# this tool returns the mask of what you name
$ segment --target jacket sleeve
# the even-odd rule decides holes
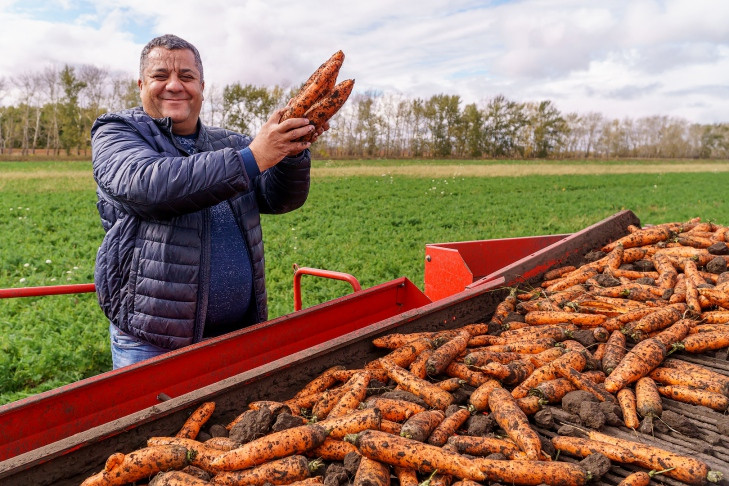
[[[287,157],[274,166],[266,170],[254,180],[259,208],[262,213],[277,214],[285,213],[301,207],[305,202],[308,196],[310,184],[310,172],[311,164],[310,153],[308,149],[295,157]]]
[[[250,182],[245,170],[241,155],[234,147],[186,156],[179,156],[174,146],[149,124],[139,123],[131,124],[120,118],[101,117],[92,128],[92,148],[93,174],[102,195],[113,204],[126,212],[145,219],[165,219],[196,211],[216,204],[240,192],[248,190]]]

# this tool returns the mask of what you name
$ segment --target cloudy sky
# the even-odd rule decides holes
[[[0,0],[0,75],[9,87],[14,76],[50,66],[91,64],[135,76],[142,45],[157,34],[174,33],[195,44],[202,54],[208,87],[234,83],[289,87],[303,82],[318,65],[340,48],[347,56],[339,78],[355,78],[357,91],[373,90],[424,98],[437,94],[460,95],[464,103],[483,103],[499,94],[516,101],[551,100],[561,112],[599,112],[611,118],[668,115],[700,123],[729,122],[729,0],[369,0],[361,1],[243,0],[113,0],[71,1]],[[0,102],[10,101],[7,88]]]

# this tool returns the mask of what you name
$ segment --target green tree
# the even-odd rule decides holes
[[[73,147],[79,151],[85,138],[82,132],[81,110],[79,104],[79,93],[86,87],[86,83],[77,78],[73,67],[65,65],[60,74],[61,85],[63,92],[60,109],[60,138],[61,146],[69,155]]]
[[[532,106],[531,116],[529,120],[532,130],[533,155],[538,158],[546,158],[552,155],[553,151],[561,145],[567,134],[568,125],[557,108],[553,105],[551,101],[547,100]]]
[[[467,155],[474,158],[480,158],[483,154],[485,150],[484,128],[485,122],[483,113],[478,109],[477,104],[473,103],[466,106],[463,113],[464,137]]]
[[[430,132],[432,152],[435,157],[450,157],[453,153],[455,133],[457,132],[460,119],[460,113],[459,109],[460,99],[459,95],[446,95],[442,94],[433,96],[425,103],[425,114]]]
[[[283,90],[279,87],[270,88],[248,84],[243,87],[239,82],[231,85],[226,85],[223,91],[223,125],[227,128],[254,136],[272,113],[279,105],[283,105]]]

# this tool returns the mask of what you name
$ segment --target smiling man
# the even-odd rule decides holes
[[[171,34],[151,40],[141,52],[139,83],[142,107],[101,115],[92,128],[93,173],[97,184],[98,208],[106,234],[96,256],[95,281],[98,300],[110,323],[112,361],[115,369],[267,319],[267,297],[260,213],[284,213],[300,207],[307,199],[310,180],[310,144],[296,141],[314,128],[302,117],[279,122],[284,107],[273,113],[254,138],[217,127],[204,126],[199,119],[205,86],[200,53],[191,43]]]

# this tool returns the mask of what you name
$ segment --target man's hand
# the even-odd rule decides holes
[[[285,157],[296,155],[310,146],[311,142],[296,142],[295,140],[310,133],[314,128],[306,118],[292,118],[278,123],[285,108],[281,108],[273,113],[266,122],[251,143],[249,147],[254,156],[258,166],[261,172],[275,165]]]

